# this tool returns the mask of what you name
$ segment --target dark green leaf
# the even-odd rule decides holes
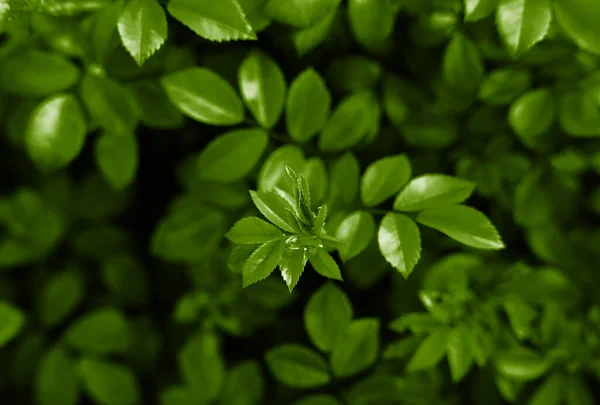
[[[342,341],[337,345],[332,348],[331,357],[331,368],[334,374],[339,377],[348,377],[364,370],[374,364],[379,355],[379,332],[380,324],[378,319],[372,318],[366,318],[355,320],[351,322]]]
[[[265,359],[270,370],[274,377],[282,383],[296,388],[305,389],[316,388],[328,384],[330,380],[326,361],[317,353],[307,347],[295,344],[285,344],[269,350],[265,355]]]
[[[394,202],[394,210],[407,212],[418,211],[437,206],[454,204],[464,202],[471,195],[475,188],[476,184],[468,180],[441,174],[426,174],[413,179],[407,184],[397,196]]]
[[[293,405],[342,405],[336,398],[326,394],[316,394],[311,396],[307,397],[293,403]]]
[[[39,318],[41,323],[45,326],[52,327],[59,323],[69,316],[77,307],[83,298],[84,292],[84,288],[83,281],[79,273],[74,271],[63,271],[53,276],[44,287],[40,295],[38,307]]]
[[[421,249],[421,242],[420,233],[418,227],[412,219],[400,214],[388,213],[383,218],[378,231],[378,242],[380,251],[387,261],[407,279],[420,259]]]
[[[331,30],[337,15],[337,10],[333,10],[321,18],[313,25],[309,27],[297,30],[293,33],[292,38],[294,45],[299,56],[303,56],[318,46],[324,41],[325,41]]]
[[[141,404],[141,391],[134,375],[130,369],[120,364],[110,361],[91,359],[93,358],[83,358],[79,364],[79,372],[82,378],[88,393],[99,405],[136,405]]]
[[[0,302],[0,347],[4,346],[19,334],[25,323],[25,316],[23,312],[8,302]]]
[[[354,55],[338,58],[332,62],[327,71],[327,81],[335,90],[352,92],[372,88],[376,85],[382,74],[382,66],[375,60],[364,56]]]
[[[248,286],[264,279],[270,275],[278,264],[281,258],[285,244],[284,239],[276,239],[265,243],[258,248],[247,260],[243,268],[243,288],[249,287]]]
[[[511,54],[516,57],[527,51],[537,43],[545,38],[548,32],[552,18],[551,0],[500,0],[497,11],[496,20],[499,31]]]
[[[339,198],[345,204],[349,205],[353,204],[358,194],[360,170],[359,163],[356,157],[351,152],[347,152],[335,161],[330,170],[330,185],[331,183],[330,197],[334,199]]]
[[[184,114],[197,121],[209,124],[222,126],[240,124],[244,119],[244,108],[241,100],[233,88],[221,76],[206,68],[192,67],[166,75],[161,80],[162,85],[172,103]]]
[[[160,4],[155,0],[129,0],[121,12],[118,22],[118,28],[120,36],[124,46],[140,66],[162,46],[167,38],[167,23],[164,10]]]
[[[110,308],[106,308],[87,313],[72,323],[65,333],[64,337],[67,343],[75,348],[85,351],[102,354],[107,353],[121,353],[128,349],[131,343],[129,326],[127,320],[122,313],[115,309]]]
[[[209,401],[217,398],[225,379],[226,373],[224,361],[222,357],[220,343],[218,337],[211,333],[201,333],[191,337],[180,350],[178,356],[179,366],[182,374],[186,382],[192,390],[197,398],[202,401]]]
[[[100,171],[108,183],[114,188],[118,190],[124,189],[133,182],[138,168],[138,147],[136,137],[132,134],[119,134],[117,135],[106,132],[96,139],[95,148],[95,159]]]
[[[256,39],[256,35],[246,18],[240,5],[234,0],[224,0],[214,3],[213,0],[170,0],[167,8],[170,14],[197,34],[207,40],[220,42],[224,41],[245,40],[252,40]]]
[[[282,71],[276,62],[262,51],[255,50],[249,54],[240,66],[238,77],[239,85],[243,99],[260,126],[266,129],[271,129],[278,121],[284,105],[286,90],[286,83]]]
[[[425,209],[417,217],[417,221],[422,224],[435,229],[460,242],[468,246],[483,249],[503,249],[505,246],[496,229],[486,216],[482,213],[470,207],[459,205],[451,205]]]
[[[329,182],[327,170],[322,159],[317,157],[307,159],[307,160],[301,173],[305,178],[310,190],[312,198],[311,199],[312,204],[310,208],[315,208],[325,201],[325,199],[329,190]]]
[[[600,136],[600,109],[598,105],[596,93],[585,89],[581,90],[580,89],[568,91],[562,95],[559,104],[559,118],[562,129],[569,135],[575,137],[596,137]]]
[[[592,391],[583,378],[579,375],[570,374],[562,383],[565,397],[567,405],[593,405],[594,401],[594,397]]]
[[[351,304],[348,298],[344,292],[332,282],[327,282],[318,290],[312,295],[305,307],[304,314],[304,322],[305,328],[312,343],[320,350],[324,352],[328,352],[337,346],[344,337],[349,326],[353,316],[353,312]]]
[[[536,379],[544,374],[552,365],[552,359],[546,358],[530,349],[518,346],[499,353],[494,360],[495,365],[497,370],[505,376],[516,380],[527,381]]]
[[[456,33],[448,45],[445,52],[443,63],[443,77],[447,83],[461,90],[468,91],[473,91],[479,86],[484,74],[484,66],[480,55],[476,47],[467,37],[460,33]]]
[[[164,89],[159,85],[157,81],[139,81],[132,84],[129,88],[134,96],[140,109],[140,121],[144,124],[151,127],[161,129],[172,129],[182,127],[184,120],[182,113],[170,102]]]
[[[479,90],[479,99],[491,105],[502,105],[511,103],[531,86],[531,74],[526,70],[514,68],[499,68],[489,73],[484,79]]]
[[[221,399],[220,405],[259,405],[263,396],[264,384],[262,370],[260,364],[254,360],[249,360],[238,364],[228,371],[227,377],[225,381],[223,392]]]
[[[414,334],[419,335],[432,332],[441,326],[440,322],[431,315],[427,313],[422,313],[414,312],[412,313],[408,313],[401,316],[390,323],[389,327],[393,330],[399,333],[402,333],[409,329]]]
[[[563,387],[562,375],[557,373],[547,378],[536,390],[530,399],[527,405],[558,405],[562,403],[561,399]]]
[[[372,214],[362,211],[356,211],[345,218],[338,228],[336,237],[345,243],[338,249],[341,259],[345,262],[358,255],[367,247],[374,235],[375,231],[375,224]]]
[[[38,367],[35,389],[36,400],[39,405],[56,405],[60,404],[69,405],[76,405],[79,401],[79,389],[74,367],[72,361],[64,350],[59,347],[55,347],[48,350],[42,358]]]
[[[208,181],[213,181],[221,183],[231,183],[242,179],[255,167],[267,146],[268,142],[268,136],[266,132],[260,129],[243,129],[239,130],[234,130],[220,135],[212,141],[203,149],[198,158],[197,165],[198,174],[200,179]]]

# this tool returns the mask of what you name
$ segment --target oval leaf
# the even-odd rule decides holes
[[[187,341],[178,354],[179,367],[188,386],[193,389],[195,395],[200,397],[200,401],[209,401],[217,397],[224,382],[226,372],[219,339],[216,335],[209,333],[203,333],[192,336]]]
[[[378,242],[380,250],[385,259],[407,279],[420,259],[421,247],[421,241],[419,229],[412,219],[400,214],[388,213],[383,218],[378,231]]]
[[[450,334],[450,329],[446,328],[441,328],[430,334],[420,345],[407,366],[408,371],[414,372],[415,371],[427,369],[434,367],[442,360],[446,351]]]
[[[479,86],[484,74],[484,66],[480,55],[476,47],[470,40],[462,34],[458,33],[453,38],[447,47],[444,56],[442,69],[444,80],[449,84],[459,89],[466,91],[473,91]]]
[[[399,191],[410,178],[412,174],[411,164],[406,155],[403,154],[390,156],[380,159],[370,164],[365,171],[361,179],[361,201],[368,207],[376,206],[394,195]]]
[[[509,113],[509,122],[512,128],[526,146],[532,147],[536,145],[537,139],[548,130],[554,121],[555,113],[555,109],[554,98],[548,89],[538,89],[526,93],[520,97],[511,105]]]
[[[120,364],[110,361],[99,360],[90,358],[83,358],[79,364],[79,371],[87,391],[92,398],[100,405],[136,405],[141,404],[141,390],[132,371],[128,368]]]
[[[35,393],[38,405],[55,405],[59,404],[70,405],[76,405],[79,401],[79,390],[77,378],[72,361],[64,350],[57,347],[49,350],[41,360],[38,368],[35,389]]]
[[[109,133],[105,133],[96,139],[95,148],[95,159],[100,171],[109,184],[114,188],[118,190],[122,190],[132,183],[135,178],[138,166],[138,151],[137,138],[132,134],[114,135]]]
[[[558,22],[563,29],[580,48],[596,54],[600,54],[600,26],[598,23],[598,15],[600,15],[600,3],[595,0],[557,0],[553,2],[555,16]]]
[[[5,345],[19,334],[25,323],[25,317],[22,311],[7,302],[0,302],[0,347]]]
[[[511,54],[516,57],[528,50],[537,43],[544,39],[548,32],[552,18],[552,12],[550,0],[501,0],[497,10],[496,21],[499,31]]]
[[[128,349],[131,342],[129,326],[126,318],[117,309],[102,309],[88,313],[72,323],[65,333],[65,341],[70,345],[80,350],[99,353],[121,353]]]
[[[324,16],[335,10],[339,4],[341,0],[268,0],[266,7],[267,13],[274,19],[280,22],[297,27],[307,27],[312,25]]]
[[[394,202],[394,210],[399,211],[411,212],[441,205],[449,205],[463,202],[471,195],[477,184],[467,180],[442,174],[426,174],[413,179],[407,184],[397,196]]]
[[[243,274],[243,288],[262,280],[269,276],[277,266],[281,258],[285,244],[284,239],[275,239],[261,245],[248,259],[244,265],[242,270]]]
[[[372,214],[361,211],[357,211],[346,217],[338,227],[336,237],[344,242],[342,246],[338,249],[341,259],[345,262],[361,253],[369,244],[375,232],[375,224]]]
[[[136,62],[140,66],[162,46],[167,38],[167,24],[165,12],[161,5],[155,0],[130,0],[125,6],[121,12],[118,22],[118,29],[123,45],[132,56]]]
[[[310,258],[310,262],[316,272],[323,276],[327,278],[338,280],[342,280],[341,272],[338,265],[333,258],[327,251],[321,248],[317,250],[315,255]]]
[[[352,321],[343,339],[339,344],[332,348],[331,357],[331,368],[334,374],[339,377],[347,377],[359,373],[374,364],[378,357],[380,348],[379,341],[379,334],[380,324],[379,319],[371,318],[366,318]]]
[[[492,14],[494,10],[495,10],[499,0],[465,0],[465,21],[471,22],[480,20]]]
[[[304,389],[316,388],[328,384],[330,380],[326,361],[317,353],[307,347],[295,344],[286,344],[274,348],[268,351],[265,355],[265,359],[271,372],[276,379],[284,384],[294,387]]]
[[[283,235],[276,227],[259,218],[253,217],[246,217],[236,222],[232,229],[226,234],[226,237],[233,242],[239,244],[260,244],[271,241],[275,239],[281,239]]]
[[[528,381],[536,379],[544,374],[552,366],[552,359],[544,357],[528,348],[522,347],[516,347],[497,354],[495,361],[495,365],[497,370],[506,377],[522,381]]]

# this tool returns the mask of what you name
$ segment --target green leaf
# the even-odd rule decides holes
[[[567,92],[562,95],[559,104],[559,118],[562,129],[570,136],[583,138],[600,136],[600,113],[595,92],[576,89]]]
[[[161,129],[173,129],[181,127],[184,121],[182,113],[170,102],[164,89],[154,80],[145,80],[132,83],[129,88],[134,96],[140,109],[140,121],[149,127]]]
[[[134,181],[138,166],[138,151],[137,138],[132,134],[125,134],[117,135],[106,132],[96,139],[94,155],[99,170],[109,184],[116,190],[121,190],[125,188]]]
[[[215,334],[209,333],[199,333],[189,338],[178,354],[178,359],[180,370],[185,381],[192,390],[197,398],[202,401],[209,401],[217,398],[219,394],[226,377],[226,372],[225,365],[221,350],[221,345],[219,339]]]
[[[417,222],[437,230],[458,241],[468,246],[481,249],[503,249],[505,246],[495,227],[484,214],[470,207],[459,205],[451,205],[424,209],[417,217]]]
[[[394,213],[388,213],[383,218],[378,231],[378,242],[380,251],[390,265],[396,269],[407,279],[420,259],[421,247],[421,242],[420,233],[418,227],[413,220],[406,216]]]
[[[332,282],[327,282],[312,295],[305,307],[304,312],[304,325],[307,332],[308,336],[315,347],[324,352],[328,352],[337,346],[343,339],[352,320],[353,314],[352,305],[344,291],[342,290]]]
[[[426,338],[420,345],[407,366],[408,371],[412,372],[432,368],[436,366],[442,359],[446,353],[446,349],[450,335],[450,329],[446,328],[442,328],[435,331]]]
[[[546,379],[536,390],[528,401],[528,405],[559,405],[562,403],[561,399],[564,388],[561,374],[556,373]]]
[[[432,314],[417,312],[405,314],[397,318],[390,323],[389,327],[396,332],[403,333],[407,330],[409,330],[416,335],[420,335],[433,332],[441,326],[440,322],[431,315]]]
[[[327,87],[321,76],[313,68],[307,68],[298,75],[291,83],[286,102],[286,120],[287,130],[291,138],[295,141],[301,143],[306,142],[315,136],[319,131],[323,129],[329,117],[331,108],[331,96]]]
[[[526,146],[535,146],[541,136],[550,129],[555,117],[555,106],[553,97],[549,90],[543,88],[530,91],[521,96],[511,105],[508,119],[513,130],[519,137]]]
[[[161,392],[160,397],[160,405],[196,405],[199,403],[194,392],[188,387],[182,386],[171,386]],[[201,402],[200,404],[202,405],[205,403]]]
[[[121,12],[118,22],[118,29],[123,45],[140,66],[162,46],[167,38],[167,22],[164,10],[160,4],[155,0],[129,0]]]
[[[337,9],[327,14],[316,22],[315,24],[306,28],[296,30],[292,35],[292,38],[297,54],[302,57],[317,47],[326,40],[331,31],[337,15]]]
[[[311,194],[311,208],[315,208],[325,201],[329,188],[328,173],[322,158],[317,157],[307,159],[301,173],[305,178],[307,183],[308,183]]]
[[[25,323],[25,315],[21,310],[9,303],[0,301],[0,347],[4,346],[19,334]]]
[[[493,13],[497,6],[499,0],[464,0],[465,6],[465,21],[472,22],[480,20],[487,17]]]
[[[447,47],[444,56],[442,69],[444,80],[452,86],[465,91],[473,91],[477,89],[484,75],[484,66],[480,55],[474,44],[464,34],[457,33],[450,42]]]
[[[225,236],[231,241],[238,244],[260,244],[282,238],[283,236],[280,230],[262,219],[255,217],[246,217],[236,222],[230,231]]]
[[[290,292],[292,292],[304,270],[305,266],[309,259],[309,255],[308,250],[302,249],[285,248],[279,263],[280,272]]]
[[[264,387],[264,381],[261,366],[256,360],[248,360],[238,364],[228,371],[224,386],[222,393],[220,405],[259,405],[263,397]]]
[[[366,369],[375,363],[379,355],[379,333],[380,323],[379,319],[371,318],[363,318],[351,322],[343,339],[340,343],[332,348],[330,361],[333,374],[339,377],[348,377],[358,373]]]
[[[39,363],[37,373],[35,384],[35,394],[38,405],[76,405],[79,401],[79,390],[78,383],[72,361],[64,350],[59,347],[55,347],[48,350]]]
[[[600,15],[600,4],[594,0],[557,0],[553,2],[553,7],[556,18],[561,27],[567,34],[580,48],[596,54],[600,54],[600,27],[596,16]]]
[[[52,327],[58,324],[68,317],[77,307],[83,298],[84,292],[84,286],[83,281],[79,273],[74,271],[63,271],[54,275],[47,283],[42,290],[39,297],[38,311],[40,322],[47,327]]]
[[[508,67],[496,69],[490,72],[484,79],[479,90],[479,99],[491,105],[502,105],[511,103],[531,86],[531,74],[526,70],[517,68]]]
[[[88,394],[100,405],[137,405],[142,403],[141,392],[135,376],[131,370],[125,366],[111,361],[100,360],[89,358],[83,358],[79,364],[79,370]]]
[[[441,205],[449,205],[464,202],[472,193],[476,187],[475,183],[467,180],[442,174],[427,174],[412,179],[402,190],[397,196],[394,202],[394,210],[398,211],[409,212],[417,211]]]
[[[394,26],[396,14],[392,6],[388,0],[350,0],[348,4],[348,18],[352,32],[357,41],[368,49],[374,48],[377,49],[380,44],[391,36]]]
[[[167,75],[161,79],[161,83],[172,103],[185,115],[197,121],[208,124],[222,126],[240,124],[244,119],[244,108],[241,100],[231,85],[220,76],[207,68],[190,67]],[[231,0],[224,0],[223,4]]]
[[[356,211],[345,218],[337,229],[336,237],[345,242],[338,250],[341,259],[345,262],[358,255],[367,247],[374,235],[375,231],[375,224],[372,214],[362,211]]]
[[[233,130],[218,136],[213,140],[203,149],[198,158],[197,165],[198,175],[201,180],[212,181],[222,183],[231,183],[242,179],[249,174],[259,161],[267,146],[268,142],[268,136],[266,132],[260,129],[247,129]]]
[[[167,8],[170,14],[193,31],[198,35],[208,40],[220,42],[224,41],[247,40],[255,40],[256,36],[241,7],[235,0],[224,0],[214,3],[213,0],[170,0]]]
[[[297,27],[307,27],[314,24],[325,15],[332,12],[338,7],[340,0],[268,0],[266,7],[266,11],[271,17],[279,22]]]
[[[496,21],[500,34],[512,55],[516,57],[522,54],[544,39],[548,33],[552,17],[552,12],[550,0],[500,0],[496,16]]]
[[[592,392],[582,376],[570,374],[563,383],[564,395],[567,405],[593,405],[594,399]]]
[[[80,77],[80,72],[76,65],[68,59],[58,54],[37,50],[25,50],[3,56],[0,66],[0,89],[6,92],[25,97],[46,97],[67,90],[75,85]]]
[[[330,395],[326,394],[315,394],[304,398],[300,400],[293,403],[293,405],[341,405],[341,403],[334,397]]]
[[[461,323],[452,329],[448,337],[446,350],[452,378],[453,382],[458,382],[462,380],[469,371],[473,363],[473,354],[469,332],[465,324]]]
[[[258,248],[248,259],[243,267],[243,288],[262,280],[269,276],[274,270],[278,264],[281,258],[285,244],[284,239],[276,239],[265,243]]]
[[[265,355],[266,363],[274,377],[283,384],[300,389],[308,389],[317,388],[325,385],[330,382],[330,378],[326,361],[318,353],[307,347],[296,344],[284,344],[269,350]]]
[[[96,76],[87,72],[80,85],[81,98],[92,121],[92,123],[115,135],[129,134],[134,133],[137,125],[140,111],[135,98],[129,90],[117,82],[107,77]]]
[[[309,260],[315,271],[321,275],[327,278],[338,280],[342,281],[342,276],[339,267],[331,255],[327,251],[320,247],[315,254]]]
[[[282,72],[279,66],[271,57],[259,50],[254,50],[246,57],[239,68],[238,79],[242,96],[246,104],[261,127],[266,129],[270,129],[275,126],[279,119],[284,105],[286,90],[286,83]]]
[[[261,214],[272,223],[287,232],[294,233],[296,232],[296,228],[288,221],[287,213],[292,209],[288,202],[278,195],[272,192],[256,191],[250,191],[251,198],[254,204]]]
[[[64,337],[66,342],[73,347],[83,351],[102,354],[115,353],[121,353],[128,349],[131,343],[129,326],[127,320],[122,313],[115,309],[109,308],[94,310],[74,321],[66,331]]]
[[[148,277],[142,263],[134,255],[124,253],[109,256],[102,261],[102,280],[110,292],[119,300],[125,304],[137,305],[141,305],[145,303],[148,296],[149,285]]]
[[[327,82],[331,85],[333,89],[340,91],[352,92],[372,88],[376,86],[382,74],[382,67],[379,62],[374,59],[367,57],[352,54],[334,59],[327,70]]]
[[[359,185],[360,167],[357,159],[351,152],[347,152],[335,161],[331,167],[330,174],[330,182],[331,186],[330,195],[333,199],[339,198],[344,204],[351,205],[354,203],[357,196]]]
[[[84,146],[87,130],[86,120],[80,105],[75,96],[71,94],[59,94],[43,101],[33,112],[28,122],[25,140],[29,156],[41,169],[49,171],[59,169],[67,165],[78,156]]]
[[[345,97],[336,108],[320,135],[318,145],[320,150],[326,152],[335,152],[348,149],[358,144],[362,139],[366,137],[371,128],[371,119],[374,109],[378,108],[376,99],[373,94],[368,91],[363,91]]]
[[[405,154],[388,156],[378,160],[370,164],[366,169],[361,179],[361,201],[368,207],[376,206],[395,195],[410,178],[412,174],[412,170],[410,162]]]
[[[521,381],[528,381],[536,379],[545,374],[548,369],[552,366],[552,358],[546,358],[530,349],[521,346],[517,346],[499,353],[494,360],[495,368],[505,377]]]
[[[258,180],[258,189],[267,192],[275,191],[278,188],[285,191],[289,194],[293,194],[293,188],[290,182],[285,168],[287,166],[298,172],[302,170],[305,162],[303,153],[301,149],[294,145],[284,145],[272,152],[266,160],[261,169]]]

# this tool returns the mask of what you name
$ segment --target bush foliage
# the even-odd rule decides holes
[[[91,405],[428,405],[461,404],[592,405],[600,402],[600,304],[598,291],[600,260],[600,1],[590,0],[0,0],[0,192],[0,402],[8,404]]]

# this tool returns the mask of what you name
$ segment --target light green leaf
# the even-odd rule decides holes
[[[458,241],[468,246],[483,249],[503,249],[505,246],[495,227],[484,214],[470,207],[459,205],[452,205],[450,206],[440,206],[423,210],[417,217],[417,222],[437,230]]]
[[[312,295],[305,307],[304,312],[304,325],[311,342],[320,350],[324,352],[328,352],[337,346],[344,337],[352,319],[353,315],[352,305],[344,291],[342,290],[332,282],[327,282]]]
[[[231,183],[242,179],[249,173],[259,161],[267,146],[268,142],[268,136],[266,132],[260,129],[247,129],[233,130],[218,136],[213,140],[203,149],[198,158],[197,165],[198,174],[200,179],[208,181],[213,181],[221,183]]]
[[[511,105],[508,118],[512,128],[526,146],[532,147],[535,146],[541,136],[550,129],[555,117],[555,106],[554,99],[551,93],[548,89],[541,88],[527,92],[519,98]]]
[[[189,338],[178,354],[178,359],[180,370],[185,381],[195,394],[196,398],[202,401],[209,401],[217,398],[225,379],[226,373],[224,360],[222,356],[220,340],[215,334],[209,333],[199,333]]]
[[[155,0],[130,0],[122,10],[118,22],[118,29],[123,45],[132,56],[136,62],[140,66],[162,46],[167,38],[167,22],[164,10],[160,4]]]
[[[341,259],[345,262],[358,255],[367,247],[374,235],[375,231],[375,224],[372,214],[362,211],[356,211],[345,218],[337,229],[336,237],[345,243],[338,249]]]
[[[264,30],[270,26],[272,22],[270,17],[266,14],[266,0],[236,0],[241,7],[247,19],[255,32],[257,33]]]
[[[600,15],[600,3],[594,0],[557,0],[553,2],[554,13],[558,22],[562,28],[580,48],[596,54],[600,54],[600,26],[598,23],[598,15]]]
[[[354,203],[357,196],[359,185],[360,167],[357,158],[351,152],[347,152],[335,161],[331,167],[330,174],[330,185],[331,183],[330,197],[333,199],[339,198],[344,204],[351,205]]]
[[[332,12],[338,7],[340,0],[269,0],[266,7],[266,11],[271,17],[279,22],[297,27],[307,27],[314,24],[325,15]]]
[[[440,205],[449,205],[463,202],[470,196],[476,187],[475,183],[467,180],[442,174],[427,174],[412,179],[401,191],[397,196],[394,202],[394,210],[407,212],[418,211]]]
[[[469,334],[465,324],[461,323],[452,329],[448,337],[446,349],[450,369],[453,382],[457,382],[461,381],[471,368],[474,358]]]
[[[317,47],[327,39],[337,15],[337,8],[318,20],[315,24],[305,28],[296,30],[292,35],[292,38],[297,54],[302,57]]]
[[[426,338],[420,345],[407,366],[408,371],[412,372],[432,368],[436,366],[442,359],[446,353],[446,349],[450,335],[450,329],[446,328],[442,328],[435,331]]]
[[[342,280],[341,272],[338,265],[333,258],[327,251],[320,247],[315,254],[315,255],[310,258],[310,263],[313,267],[316,272],[323,276],[327,278],[338,280]]]
[[[79,103],[73,94],[59,94],[43,101],[33,112],[28,122],[25,141],[29,155],[34,162],[43,170],[52,171],[66,166],[79,155],[84,145],[87,131],[86,121]]]
[[[304,398],[300,400],[293,403],[293,405],[341,405],[341,403],[334,397],[330,395],[326,394],[315,394]]]
[[[331,96],[327,87],[321,76],[313,68],[307,68],[296,77],[292,82],[287,96],[286,107],[286,121],[288,133],[293,140],[300,143],[306,142],[316,135],[319,131],[323,129],[329,117],[331,108]]]
[[[511,54],[516,57],[519,56],[544,39],[548,32],[552,18],[552,12],[550,0],[500,0],[497,11],[496,18],[496,22],[499,31]]]
[[[246,217],[236,222],[230,231],[225,236],[231,241],[238,244],[262,244],[277,239],[281,239],[283,235],[279,229],[267,222],[257,217]]]
[[[318,353],[307,347],[296,344],[285,344],[269,350],[265,355],[265,359],[270,370],[274,377],[282,383],[292,387],[303,389],[308,389],[320,387],[329,383],[330,378],[326,361]]]
[[[348,4],[348,18],[352,32],[357,41],[368,49],[377,48],[380,44],[391,36],[394,26],[396,14],[392,6],[388,0],[350,0]]]
[[[241,7],[235,0],[220,0],[217,4],[212,0],[170,0],[167,8],[170,14],[193,31],[198,35],[208,40],[220,42],[224,41],[245,40],[255,40],[256,36]]]
[[[452,86],[465,91],[473,91],[477,89],[484,75],[484,66],[479,52],[471,40],[461,33],[457,33],[450,42],[447,47],[444,56],[442,70],[443,76],[445,81]]]
[[[249,360],[238,364],[228,371],[223,390],[220,405],[259,405],[263,396],[264,388],[264,382],[261,365],[255,360]]]
[[[43,288],[39,297],[38,310],[40,322],[47,327],[55,326],[69,316],[77,307],[83,298],[84,288],[83,281],[79,273],[74,271],[64,271],[54,275]]]
[[[559,405],[562,403],[561,398],[563,395],[564,388],[568,388],[565,385],[563,388],[563,379],[562,374],[556,373],[546,379],[536,390],[528,402],[528,405]]]
[[[378,160],[370,164],[365,171],[361,179],[361,201],[368,207],[376,206],[396,194],[411,177],[412,171],[410,162],[405,154],[388,156]]]
[[[480,20],[492,14],[496,8],[499,0],[464,0],[465,6],[465,21],[472,22]]]
[[[243,267],[243,288],[262,280],[269,276],[277,266],[281,258],[285,244],[284,239],[276,239],[265,243],[258,248],[248,259]]]
[[[379,355],[379,333],[380,323],[379,319],[373,318],[363,318],[351,322],[342,341],[332,348],[330,361],[333,374],[339,377],[348,377],[364,370],[374,364]]]
[[[363,91],[345,97],[336,108],[323,130],[319,138],[318,148],[325,152],[334,152],[348,149],[356,145],[367,136],[372,127],[371,121],[373,110],[378,108],[376,99],[372,93],[368,91]]]
[[[418,227],[412,219],[403,215],[394,213],[388,213],[383,218],[378,231],[378,242],[380,251],[387,261],[407,279],[420,259],[421,247],[421,242],[420,233]]]
[[[128,349],[131,343],[129,326],[127,320],[122,313],[115,309],[109,308],[105,308],[90,312],[76,320],[72,323],[65,333],[64,337],[66,342],[73,347],[83,351],[102,354],[107,353],[121,353]]]
[[[233,88],[221,76],[206,68],[193,67],[168,74],[161,79],[161,83],[172,103],[184,114],[197,121],[212,125],[222,126],[240,124],[244,119],[244,108],[241,100]]]
[[[301,171],[305,163],[304,156],[302,149],[294,145],[284,145],[272,152],[266,160],[261,169],[258,180],[258,189],[267,192],[275,191],[278,188],[285,191],[292,196],[293,188],[285,169],[288,166],[297,172]]]
[[[282,72],[279,66],[271,57],[259,50],[254,50],[244,60],[239,68],[238,79],[242,96],[246,104],[261,127],[269,129],[276,125],[282,112],[285,99],[286,89],[286,83]]]
[[[105,132],[96,140],[94,154],[97,166],[107,182],[116,190],[121,190],[125,188],[134,181],[138,166],[138,151],[137,138],[132,134],[125,134],[117,135]]]
[[[495,357],[494,362],[497,370],[506,377],[521,381],[528,381],[536,379],[544,374],[552,365],[552,358],[546,358],[530,349],[519,346],[501,352]]]
[[[523,69],[508,67],[493,69],[484,79],[479,90],[479,99],[491,105],[502,105],[511,103],[531,86],[531,75],[529,71]]]
[[[25,315],[21,310],[9,303],[0,301],[0,347],[4,346],[19,334],[25,323]]]
[[[299,280],[309,259],[309,254],[307,250],[303,249],[299,249],[285,248],[279,263],[280,272],[290,292],[291,293]]]
[[[141,404],[141,390],[132,371],[127,367],[112,361],[99,360],[90,358],[83,358],[79,364],[79,371],[87,391],[90,396],[100,405],[137,405]]]
[[[88,72],[81,82],[80,86],[81,98],[91,119],[92,123],[115,135],[128,134],[134,133],[138,122],[140,111],[135,98],[129,90],[116,81],[108,77],[100,76],[96,76]]]
[[[266,219],[283,230],[291,233],[295,233],[296,229],[293,224],[290,224],[288,217],[289,210],[292,209],[288,202],[278,195],[272,192],[256,191],[250,191],[251,198],[255,206]]]
[[[13,94],[28,97],[46,97],[67,90],[75,85],[81,76],[79,70],[73,62],[57,53],[53,53],[36,50],[24,50],[4,56],[0,65],[0,89]]]
[[[39,405],[76,405],[79,401],[79,390],[78,383],[72,361],[64,350],[59,347],[54,347],[47,351],[39,363],[35,383],[35,397]]]
[[[73,16],[85,13],[93,12],[102,9],[111,3],[107,0],[52,0],[50,1],[42,2],[40,5],[44,12],[54,16]]]

